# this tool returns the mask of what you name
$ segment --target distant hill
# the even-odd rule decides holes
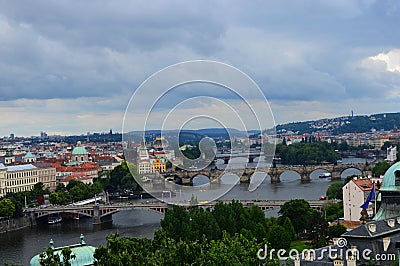
[[[350,133],[364,133],[381,130],[388,131],[400,128],[400,113],[380,113],[382,114],[362,115],[353,117],[349,116],[327,119],[322,119],[313,121],[295,122],[285,124],[277,125],[276,130],[277,134],[283,134],[287,133],[292,134],[309,134],[319,132],[328,132],[335,135],[337,134]]]

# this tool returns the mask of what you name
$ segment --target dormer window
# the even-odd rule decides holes
[[[400,170],[396,170],[395,173],[395,186],[400,186]]]

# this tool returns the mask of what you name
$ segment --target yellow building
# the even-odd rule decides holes
[[[151,164],[151,167],[150,172],[153,173],[158,172],[163,173],[161,172],[166,172],[166,163],[164,159],[160,158],[155,158],[157,159],[152,159],[150,160]]]
[[[56,188],[57,184],[56,173],[56,167],[48,163],[42,162],[32,164],[36,167],[37,167],[38,179],[39,177],[38,182],[42,182],[45,188],[47,188],[53,192]]]

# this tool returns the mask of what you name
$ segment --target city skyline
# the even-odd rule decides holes
[[[156,2],[150,7],[143,2],[123,2],[119,4],[97,1],[72,5],[67,1],[25,3],[23,7],[11,1],[0,2],[0,34],[2,42],[0,46],[0,111],[3,115],[0,136],[8,136],[11,132],[18,136],[38,135],[42,131],[52,134],[69,135],[103,131],[110,128],[121,133],[123,116],[130,97],[138,86],[148,77],[159,70],[172,64],[193,59],[209,59],[227,63],[245,72],[259,85],[269,102],[277,124],[289,122],[346,116],[353,110],[355,115],[391,112],[399,112],[397,101],[400,97],[400,36],[395,33],[399,27],[400,5],[395,1],[278,2],[238,2],[235,6],[223,1],[215,2],[186,2],[180,1]],[[234,106],[238,100],[223,92],[218,96]],[[194,91],[189,89],[181,94],[182,99],[193,97]],[[217,106],[204,103],[199,108],[219,110]],[[166,104],[160,107],[160,112],[172,108]],[[196,110],[190,107],[185,107],[185,114]]]

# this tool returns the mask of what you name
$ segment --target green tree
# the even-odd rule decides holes
[[[221,232],[218,224],[216,220],[209,210],[205,210],[202,208],[192,208],[190,212],[189,211],[190,217],[190,240],[195,241],[202,241],[204,237],[209,240],[215,240],[221,238]]]
[[[188,240],[190,232],[190,226],[189,224],[190,220],[190,216],[188,212],[181,206],[174,205],[172,208],[167,210],[163,219],[160,221],[161,227],[166,233],[166,236],[177,241],[182,240]]]
[[[335,225],[328,227],[328,238],[331,239],[340,237],[342,234],[346,233],[346,227],[340,224],[336,224],[338,225]]]
[[[63,248],[61,251],[61,257],[56,251],[55,253],[54,249],[49,247],[44,252],[39,255],[39,262],[41,265],[50,266],[70,266],[71,262],[70,261],[76,258],[75,254],[73,254],[70,248]]]
[[[386,151],[387,149],[388,148],[393,145],[392,142],[388,141],[385,141],[381,148],[381,150],[382,150]]]
[[[312,241],[311,242],[315,248],[318,248],[326,245],[327,243],[328,228],[328,224],[320,212],[313,210],[312,209],[312,213],[307,230],[307,238]]]
[[[95,261],[95,265],[149,265],[150,259],[152,256],[153,250],[152,241],[151,239],[141,238],[127,237],[119,238],[118,232],[107,236],[107,241],[106,246],[101,246],[96,249],[94,255]]]
[[[237,201],[233,201],[228,204],[226,204],[219,202],[215,205],[212,213],[216,220],[221,230],[221,231],[225,231],[231,234],[239,233],[242,228],[246,228],[247,221],[245,211],[242,204]]]
[[[15,210],[15,206],[11,199],[7,199],[9,198],[5,198],[1,200],[0,201],[0,217],[5,217],[9,218],[10,217],[14,214]]]
[[[332,221],[344,216],[343,206],[343,202],[341,201],[339,202],[332,203],[330,202],[322,208],[324,209],[323,210],[327,221]]]
[[[64,183],[59,183],[59,185],[58,183],[55,191],[58,192],[65,192],[66,191],[66,187],[65,187]]]
[[[292,238],[289,232],[286,231],[285,228],[279,225],[274,225],[270,230],[270,231],[267,238],[270,246],[275,249],[289,249]]]
[[[377,163],[376,163],[372,170],[372,172],[373,176],[377,176],[384,175],[387,170],[389,169],[390,165],[388,162],[379,162]]]
[[[293,225],[290,219],[288,218],[290,217],[284,217],[284,221],[282,225],[282,227],[286,230],[284,231],[288,232],[291,237],[291,239],[292,241],[296,239],[296,233]]]
[[[307,228],[310,220],[313,213],[313,209],[310,206],[308,202],[303,199],[295,199],[287,202],[283,205],[278,213],[281,215],[280,219],[284,219],[287,217],[290,219],[296,232],[297,236]]]
[[[343,189],[343,182],[339,181],[335,181],[330,184],[326,192],[327,197],[330,199],[337,199],[342,200],[343,196],[342,187]]]

